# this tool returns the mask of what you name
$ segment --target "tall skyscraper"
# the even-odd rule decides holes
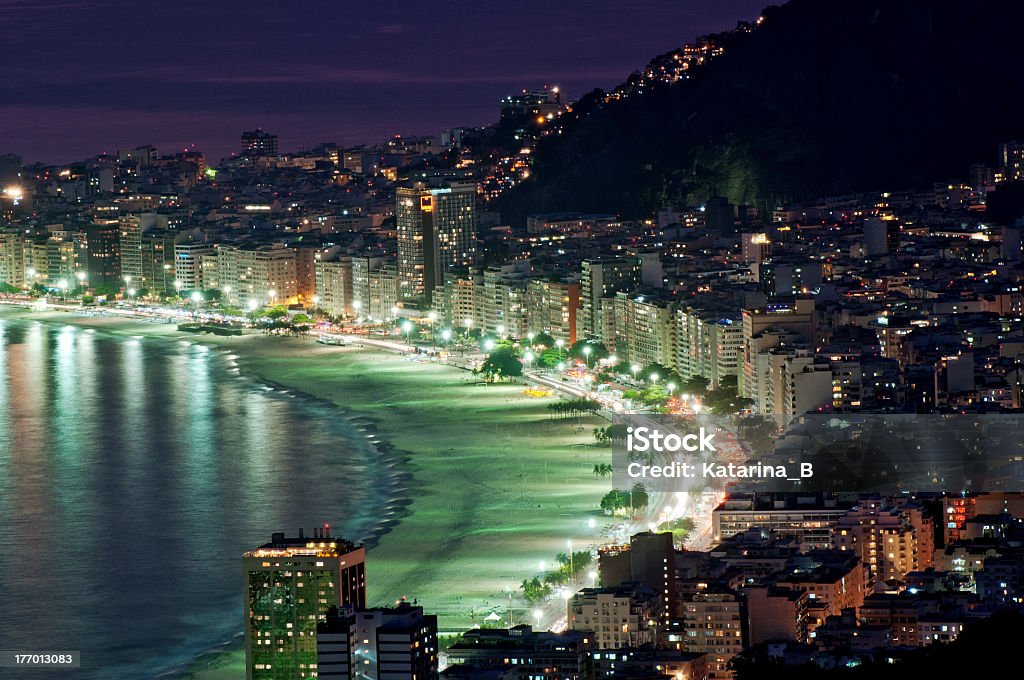
[[[475,184],[467,182],[452,182],[434,186],[419,183],[398,189],[396,210],[398,254],[399,297],[402,301],[420,303],[425,307],[430,305],[434,288],[444,282],[444,274],[457,268],[472,265],[476,259],[477,220]]]
[[[120,274],[125,283],[125,288],[145,288],[143,279],[142,242],[142,231],[140,219],[135,215],[126,215],[119,218],[120,229],[119,233],[120,243]]]
[[[656,614],[666,621],[675,613],[677,605],[677,594],[675,590],[675,553],[672,533],[643,532],[631,536],[629,545],[606,546],[599,550],[599,571],[601,584],[605,586],[618,586],[629,583],[639,583],[657,593],[657,601],[654,607]]]
[[[241,154],[246,157],[275,156],[278,152],[278,140],[277,135],[265,132],[261,129],[257,129],[243,132],[241,136]]]
[[[305,537],[301,528],[297,538],[286,538],[283,533],[274,533],[270,542],[243,555],[247,605],[245,636],[247,680],[292,680],[316,677],[317,651],[317,624],[325,620],[331,607],[365,607],[365,547],[331,536],[327,529],[317,529],[312,537]]]
[[[582,262],[582,278],[580,288],[581,305],[580,323],[576,334],[581,338],[602,336],[601,299],[613,297],[619,291],[630,292],[641,284],[643,264],[638,257],[616,257],[610,258],[589,259]]]
[[[111,219],[97,219],[94,223],[87,225],[84,231],[87,242],[87,266],[89,286],[93,288],[102,285],[118,288],[121,282],[120,233],[119,221]]]

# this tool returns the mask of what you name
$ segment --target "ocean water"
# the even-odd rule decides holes
[[[238,371],[231,355],[188,341],[120,337],[77,327],[0,318],[0,650],[81,650],[81,670],[0,670],[3,678],[145,679],[155,677],[236,636],[243,630],[242,552],[269,540],[272,531],[294,532],[329,523],[333,534],[359,540],[373,538],[395,486],[394,465],[384,465],[362,426],[332,406],[251,380]]]

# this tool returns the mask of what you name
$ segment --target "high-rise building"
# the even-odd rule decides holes
[[[403,601],[393,608],[355,609],[333,609],[317,628],[317,677],[340,680],[437,680],[438,669],[437,618],[432,615],[424,615],[423,608]]]
[[[864,499],[839,520],[833,532],[833,542],[835,549],[856,554],[867,567],[869,575],[874,582],[896,580],[903,580],[907,574],[913,571],[922,570],[931,564],[933,557],[933,522],[915,506],[905,508],[893,507],[881,499]]]
[[[445,273],[471,265],[476,261],[477,221],[475,184],[467,182],[450,182],[435,187],[420,183],[398,189],[396,212],[398,259],[398,293],[401,300],[429,307],[434,289],[444,281]]]
[[[999,166],[1004,169],[1005,175],[1008,180],[1015,181],[1024,178],[1024,142],[1020,141],[1011,141],[999,144]]]
[[[775,579],[775,587],[801,591],[807,594],[807,633],[811,633],[829,617],[842,615],[843,610],[850,609],[856,610],[863,604],[867,579],[867,570],[859,557],[849,552],[840,554],[834,550],[805,552],[802,564]]]
[[[581,589],[569,600],[567,606],[568,628],[577,631],[592,631],[594,635],[594,645],[596,649],[616,649],[642,646],[654,643],[654,631],[651,623],[660,609],[659,594],[639,583],[634,582],[607,587]]]
[[[0,283],[18,287],[25,285],[26,275],[24,260],[24,241],[20,233],[14,230],[0,231]]]
[[[120,267],[120,225],[117,220],[109,219],[99,219],[85,228],[87,246],[87,263],[88,281],[91,288],[103,285],[118,288],[121,282]]]
[[[778,588],[759,585],[752,585],[743,587],[742,592],[745,597],[748,623],[749,645],[755,645],[771,641],[805,642],[807,634],[807,616],[808,594],[799,590]]]
[[[484,294],[483,274],[479,269],[471,268],[466,274],[454,273],[446,275],[444,285],[436,289],[433,304],[441,324],[453,327],[464,327],[466,319],[470,319],[473,327],[482,327],[484,323]]]
[[[77,256],[78,250],[74,239],[65,233],[54,235],[47,239],[46,243],[47,255],[47,277],[49,286],[65,289],[73,288],[78,284],[75,275],[78,270]]]
[[[580,292],[578,282],[570,280],[531,279],[528,283],[527,294],[527,324],[531,332],[542,332],[550,334],[554,338],[564,340],[568,346],[576,342],[578,338],[577,321],[580,303]]]
[[[277,135],[265,132],[261,129],[257,129],[243,132],[241,136],[241,156],[248,157],[273,156],[278,154],[278,140]]]
[[[585,260],[582,264],[582,273],[580,289],[581,301],[581,321],[578,332],[582,339],[590,337],[601,337],[603,330],[601,300],[614,297],[619,292],[631,292],[642,283],[642,262],[636,257],[618,257]]]
[[[676,362],[675,326],[673,319],[675,302],[672,296],[656,289],[646,289],[638,294],[618,293],[615,298],[614,305],[615,312],[614,339],[607,330],[603,334],[605,343],[632,364],[646,366],[655,363],[675,370]]]
[[[599,572],[601,585],[612,586],[636,582],[649,588],[657,594],[656,612],[663,620],[671,617],[676,612],[675,561],[675,551],[671,532],[643,532],[631,536],[629,545],[602,547],[599,552]]]
[[[212,244],[200,242],[177,243],[174,248],[175,256],[175,278],[174,285],[178,291],[189,291],[200,290],[206,287],[204,280],[204,259],[215,255],[215,250]]]
[[[174,254],[174,244],[176,236],[173,232],[160,230],[143,233],[141,237],[141,249],[142,281],[138,288],[148,290],[150,295],[162,295],[174,292],[175,269]]]
[[[708,678],[714,680],[727,680],[735,676],[730,667],[730,660],[744,649],[743,601],[735,593],[728,591],[713,592],[709,590],[694,595],[692,599],[683,604],[683,616],[685,636],[684,651],[707,654]]]
[[[217,271],[218,283],[227,300],[233,304],[249,305],[252,300],[257,305],[284,303],[290,304],[298,301],[296,251],[282,243],[255,247],[247,246],[220,245],[217,252]]]
[[[863,222],[863,242],[865,253],[868,257],[879,256],[894,252],[898,249],[900,238],[900,224],[896,219],[889,217],[870,217]]]
[[[528,328],[526,296],[531,268],[527,259],[500,266],[488,267],[483,274],[483,285],[481,299],[482,324],[478,326],[482,332],[503,335],[518,338],[526,337],[533,329]],[[453,319],[452,324],[465,328],[465,319]]]
[[[354,299],[353,290],[353,263],[351,257],[343,257],[333,261],[318,261],[315,265],[316,294],[318,298],[317,307],[336,317],[346,317],[353,316],[354,309],[353,304]]]
[[[764,261],[769,257],[771,250],[771,242],[766,233],[760,232],[748,232],[741,235],[742,256],[745,263],[759,263]]]
[[[815,302],[810,299],[798,299],[791,302],[772,303],[763,307],[742,310],[743,345],[742,350],[742,369],[739,373],[739,392],[742,397],[754,399],[756,403],[761,404],[760,397],[764,390],[757,380],[758,366],[758,355],[779,344],[782,336],[780,332],[790,334],[808,343],[813,339]],[[779,341],[761,342],[762,337],[778,337]]]
[[[119,218],[120,258],[120,274],[126,288],[143,288],[142,239],[142,229],[139,217],[135,215],[124,215]]]
[[[684,380],[698,375],[709,379],[711,387],[717,387],[726,376],[737,377],[742,346],[742,327],[739,310],[735,308],[729,309],[713,306],[680,305],[675,314],[675,334],[676,370]]]
[[[316,530],[312,537],[305,537],[301,528],[297,538],[288,538],[282,533],[274,533],[270,542],[243,555],[247,607],[245,631],[246,680],[289,680],[317,677],[317,625],[325,620],[331,607],[366,607],[365,548],[330,535],[329,530]]]

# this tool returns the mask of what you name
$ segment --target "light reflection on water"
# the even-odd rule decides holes
[[[0,320],[0,649],[76,649],[82,652],[83,670],[59,674],[63,678],[150,678],[230,638],[242,629],[242,580],[240,554],[278,531],[327,522],[352,539],[369,535],[375,505],[386,503],[385,480],[371,463],[372,451],[337,410],[312,401],[284,397],[227,370],[227,359],[198,345],[122,338],[33,322]],[[4,677],[42,678],[49,671],[25,670]]]

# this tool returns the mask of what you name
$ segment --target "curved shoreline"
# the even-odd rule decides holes
[[[233,363],[238,370],[236,377],[264,386],[281,395],[299,399],[325,409],[338,412],[350,427],[367,442],[367,446],[374,455],[367,458],[367,462],[384,462],[389,478],[389,487],[402,493],[396,496],[393,492],[386,498],[382,508],[403,508],[398,517],[381,523],[381,528],[366,535],[352,538],[358,543],[364,543],[368,549],[374,546],[400,519],[408,514],[405,510],[412,502],[411,490],[399,483],[413,481],[409,470],[399,471],[411,463],[411,453],[397,449],[388,441],[375,437],[376,423],[373,418],[326,398],[320,397],[297,387],[276,381],[259,374],[244,370],[239,361],[244,364],[245,358],[235,353],[238,347],[226,347],[215,341],[216,336],[192,336],[146,333],[150,326],[161,328],[174,327],[176,333],[176,324],[148,324],[141,321],[107,317],[68,317],[68,312],[44,312],[53,318],[39,318],[40,313],[24,309],[18,320],[36,322],[54,326],[63,324],[89,329],[112,337],[125,338],[140,336],[162,343],[184,343],[202,346],[218,354],[218,358]],[[125,329],[100,327],[81,321],[106,318],[122,322],[131,327]]]
[[[391,491],[379,506],[390,517],[379,522],[376,529],[364,536],[352,537],[355,542],[364,544],[368,550],[377,545],[382,537],[400,523],[401,519],[408,515],[408,508],[413,502],[413,489],[414,477],[408,468],[412,460],[412,452],[397,449],[389,441],[376,437],[377,425],[373,418],[331,401],[285,384],[274,381],[258,375],[247,374],[240,368],[240,376],[257,384],[264,385],[279,393],[297,398],[320,407],[338,412],[348,425],[366,441],[369,449],[373,454],[372,463],[383,464],[383,470],[387,471],[388,481],[386,485]],[[227,349],[216,347],[217,351],[227,354]]]

